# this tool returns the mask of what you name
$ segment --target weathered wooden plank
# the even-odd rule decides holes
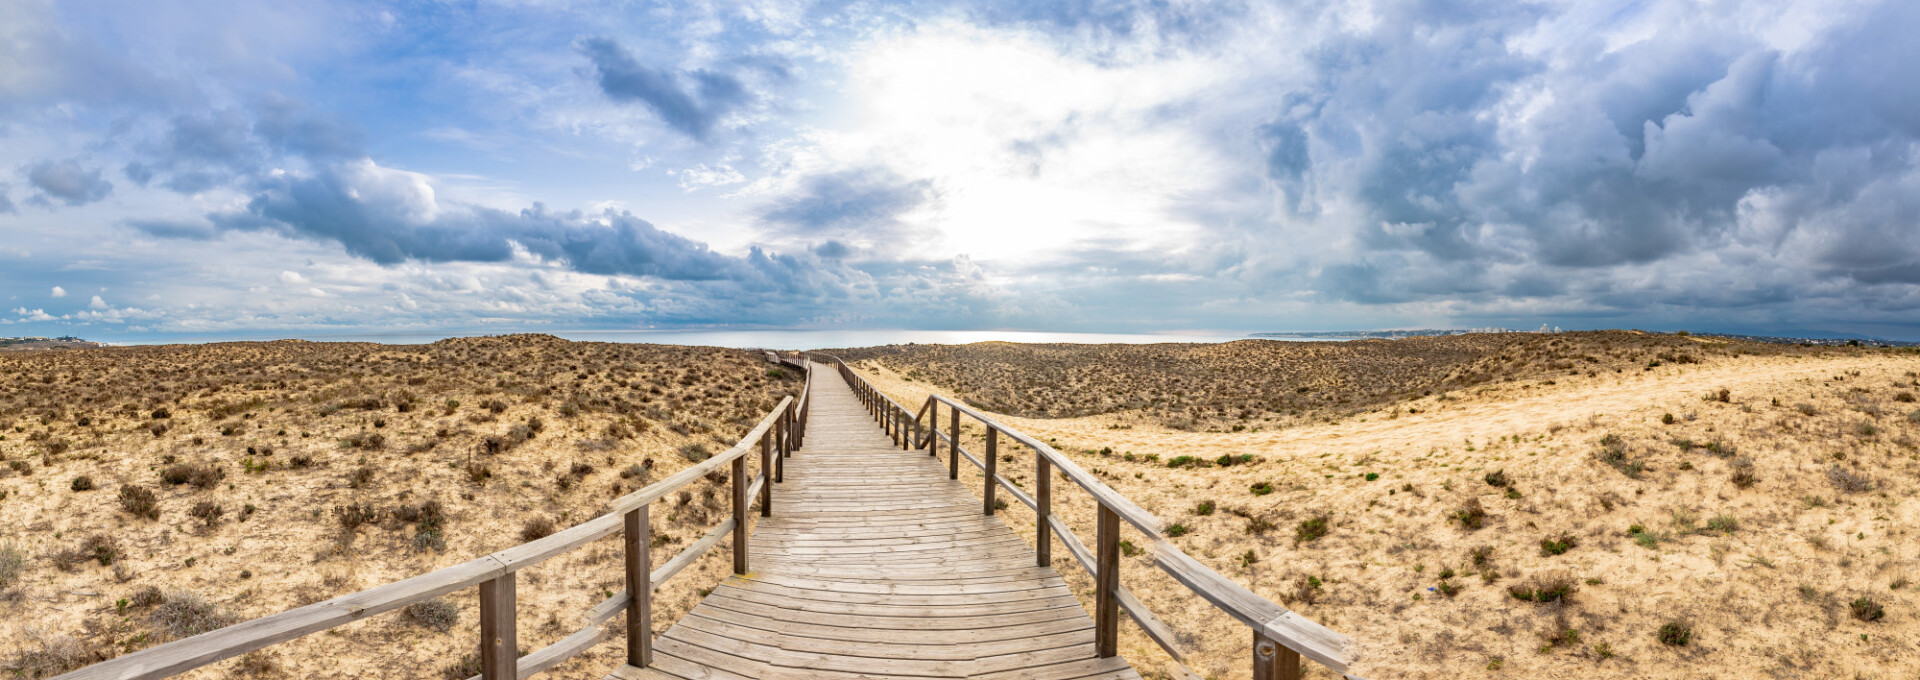
[[[701,557],[737,526],[737,520],[729,518],[711,530],[700,539],[681,551],[650,575],[650,581],[656,590],[674,575]]]
[[[57,677],[63,680],[147,679],[162,678],[278,643],[396,609],[495,579],[507,573],[506,567],[490,555],[472,561],[364,591],[354,593],[114,658]]]

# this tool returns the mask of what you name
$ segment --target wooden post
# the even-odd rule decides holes
[[[650,531],[649,506],[642,505],[625,514],[624,541],[626,582],[631,599],[626,613],[627,633],[627,665],[642,668],[650,666],[653,654],[651,634]]]
[[[481,640],[480,651],[483,680],[518,680],[518,646],[516,620],[515,574],[510,572],[493,580],[482,582],[479,587],[481,626]]]
[[[1300,666],[1300,658],[1298,652],[1283,646],[1269,639],[1256,628],[1253,632],[1253,679],[1258,680],[1297,680],[1301,679]]]
[[[747,549],[748,535],[747,499],[746,460],[743,455],[731,460],[733,514],[735,525],[732,531],[733,559],[733,569],[735,574],[746,574],[749,570]]]
[[[1117,655],[1117,631],[1119,614],[1116,595],[1119,583],[1118,572],[1120,561],[1119,536],[1119,519],[1115,512],[1101,504],[1098,513],[1097,536],[1095,615],[1096,655],[1100,658],[1110,658]]]
[[[956,405],[951,411],[952,419],[950,426],[950,480],[957,480],[959,466],[962,426],[961,415],[959,409]]]
[[[1041,567],[1051,567],[1050,549],[1051,545],[1051,528],[1048,522],[1051,504],[1051,467],[1047,459],[1035,451],[1035,473],[1036,529],[1036,564]]]
[[[790,451],[785,446],[775,447],[772,453],[772,467],[769,479],[771,483],[778,483],[783,482],[784,474],[784,459],[790,455]],[[763,471],[767,462],[763,455]]]
[[[939,421],[938,417],[939,409],[938,402],[936,401],[929,405],[929,425],[928,429],[929,435],[927,439],[927,447],[930,457],[937,457],[938,451],[938,443]]]
[[[775,444],[780,438],[776,435],[778,419],[776,422],[776,431],[763,434],[760,444],[760,454],[761,474],[768,477],[769,482],[762,485],[760,496],[761,509],[760,514],[763,518],[771,516],[771,507],[772,501],[774,458],[778,453],[775,449]]]
[[[984,514],[990,516],[995,514],[996,489],[997,485],[995,479],[998,459],[997,448],[998,432],[993,426],[987,426],[986,431],[984,470],[985,477],[984,490]]]

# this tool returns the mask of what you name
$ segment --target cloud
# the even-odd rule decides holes
[[[46,160],[23,168],[31,184],[42,192],[37,198],[42,202],[50,204],[46,197],[54,198],[69,206],[83,205],[101,200],[110,194],[113,188],[112,184],[102,177],[102,172],[97,168],[86,170],[76,158],[59,161]]]
[[[615,101],[642,103],[671,127],[698,141],[706,141],[718,119],[750,98],[744,85],[732,76],[705,70],[695,70],[685,76],[691,87],[673,74],[644,66],[625,48],[610,38],[600,37],[581,40],[577,46],[578,51],[590,60],[597,75],[597,85],[606,96]]]
[[[911,180],[887,168],[874,166],[858,168],[809,176],[800,181],[796,191],[772,202],[760,211],[759,220],[803,239],[828,239],[828,251],[838,258],[850,255],[849,242],[862,242],[889,252],[902,250],[914,232],[902,218],[935,198],[936,192],[929,180]]]
[[[9,187],[6,183],[0,181],[0,214],[17,214],[17,208],[7,195]]]
[[[54,298],[62,298],[67,295],[67,291],[63,287],[55,285],[51,289],[50,295]]]
[[[109,305],[103,300],[101,296],[96,295],[91,298],[89,305],[91,309],[99,310],[110,309]]]

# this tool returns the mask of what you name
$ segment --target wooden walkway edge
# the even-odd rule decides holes
[[[980,500],[925,451],[903,451],[875,422],[848,385],[831,377],[812,384],[810,421],[804,445],[785,461],[784,479],[774,496],[772,516],[759,519],[749,539],[749,574],[732,576],[654,642],[651,667],[624,666],[607,677],[616,679],[921,678],[1136,679],[1140,677],[1121,657],[1097,658],[1093,622],[1057,573],[1035,565],[1034,551],[999,519],[983,513]]]

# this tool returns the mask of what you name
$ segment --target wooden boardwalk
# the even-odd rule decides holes
[[[948,479],[946,466],[923,451],[904,451],[894,444],[830,367],[816,364],[813,399],[805,445],[786,460],[785,480],[775,487],[772,517],[760,518],[750,535],[750,574],[731,577],[655,641],[651,668],[621,667],[608,677],[626,680],[676,678],[1015,678],[1041,680],[1140,678],[1121,657],[1096,658],[1094,623],[1054,569],[1035,566],[1034,551],[998,518],[984,515],[980,499],[959,482]]]

